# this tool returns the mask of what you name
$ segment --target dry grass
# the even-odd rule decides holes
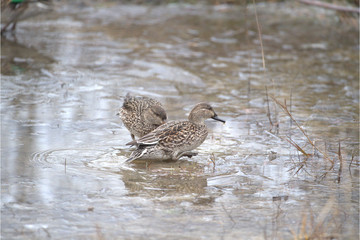
[[[307,165],[307,160],[312,157],[318,157],[319,152],[322,156],[330,165],[329,169],[320,177],[320,180],[324,178],[328,172],[334,169],[335,159],[329,157],[328,153],[326,151],[326,143],[323,151],[316,142],[310,138],[310,137],[295,119],[291,112],[292,100],[292,88],[290,94],[290,110],[289,110],[285,99],[283,104],[275,98],[271,96],[272,100],[276,103],[274,116],[275,120],[272,119],[272,115],[270,110],[269,101],[268,90],[265,86],[266,95],[267,111],[267,115],[271,127],[270,132],[275,128],[275,134],[279,133],[280,122],[278,120],[276,108],[276,105],[280,107],[290,118],[290,127],[292,127],[293,122],[298,129],[306,139],[305,144],[312,147],[312,153],[307,152],[304,147],[302,147],[297,143],[289,137],[279,137],[283,140],[287,142],[295,148],[300,153],[304,156],[295,167],[290,170],[295,170],[295,175],[301,170],[307,172],[305,168]],[[256,6],[256,1],[252,0],[254,7],[254,11],[258,33],[259,40],[261,49],[262,63],[264,74],[266,71],[266,67],[265,60],[263,43],[262,39],[261,26],[259,22]],[[338,171],[337,182],[340,183],[343,169],[343,160],[341,152],[341,145],[339,141],[338,157],[339,161],[339,167]],[[273,78],[272,81],[274,93],[275,91],[275,84]],[[349,168],[350,171],[351,162]],[[294,77],[296,78],[298,74]]]
[[[310,137],[309,136],[300,125],[293,116],[288,109],[287,105],[286,104],[286,99],[283,104],[276,99],[277,98],[271,97],[274,102],[286,113],[301,132],[306,139],[306,143],[311,145],[315,151],[319,152],[323,157],[326,160],[331,163],[330,171],[333,168],[335,161],[329,157],[327,153],[318,147],[315,143],[315,141],[312,141]],[[308,153],[291,139],[289,138],[285,138],[285,140],[291,144],[293,146],[300,152],[305,156],[305,162],[311,156],[314,154]]]
[[[263,43],[262,39],[261,28],[258,18],[256,4],[255,0],[253,0],[255,15],[256,21],[258,32],[259,39],[261,48],[262,58],[262,62],[264,71],[266,70],[265,59],[264,54]]]
[[[283,111],[290,119],[291,121],[306,139],[301,145],[288,136],[277,136],[282,140],[287,142],[297,150],[300,155],[298,155],[298,161],[293,161],[294,166],[288,170],[293,171],[296,176],[300,171],[304,172],[308,175],[313,175],[317,181],[321,181],[330,173],[336,174],[335,181],[339,184],[342,182],[345,160],[342,153],[340,140],[338,144],[338,149],[333,151],[332,157],[330,157],[327,151],[328,146],[333,145],[328,142],[324,141],[324,145],[320,147],[319,141],[312,140],[312,139],[295,118],[291,112],[290,112],[285,99],[283,104],[275,98],[271,96],[271,98]],[[349,161],[348,170],[351,177],[351,167],[359,162],[354,159],[356,155],[354,150]],[[267,115],[272,129],[275,125],[271,119],[271,115],[270,110],[269,103],[267,103]],[[325,162],[317,161],[312,161],[309,163],[309,159],[325,160]],[[335,172],[335,164],[338,160],[338,167]],[[312,152],[308,149],[310,145]],[[311,170],[308,166],[312,166]],[[328,164],[325,163],[330,163],[330,167]],[[316,171],[312,171],[313,168]],[[310,172],[314,172],[313,174]]]
[[[312,139],[295,118],[291,112],[290,112],[285,99],[283,103],[281,102],[274,97],[270,96],[272,100],[276,103],[290,119],[291,121],[306,139],[301,145],[288,136],[277,136],[282,140],[287,142],[297,150],[300,154],[298,157],[298,162],[293,162],[294,166],[290,170],[297,174],[301,171],[306,173],[310,175],[314,175],[317,181],[323,180],[327,175],[327,174],[332,172],[338,176],[335,177],[338,184],[341,183],[345,160],[342,153],[340,140],[338,144],[338,149],[333,152],[334,153],[332,157],[330,157],[327,151],[328,145],[331,146],[328,142],[324,141],[324,144],[321,148],[319,143]],[[310,174],[311,170],[307,169],[309,165],[308,160],[320,159],[321,158],[326,162],[316,161],[311,161],[311,165],[315,165],[312,167],[316,170],[315,174]],[[267,108],[269,121],[272,129],[275,126],[271,118],[269,103],[267,103]],[[353,151],[348,168],[351,176],[351,167],[354,162],[354,153]],[[335,172],[334,166],[337,161],[338,161],[338,167]],[[308,150],[309,145],[312,149],[312,152]],[[326,164],[328,162],[330,166]],[[325,171],[321,171],[322,168]]]
[[[317,214],[309,207],[308,211],[303,213],[300,225],[299,225],[297,230],[293,229],[289,229],[292,235],[294,240],[298,240],[329,239],[339,239],[343,226],[343,222],[346,217],[342,213],[338,207],[336,207],[336,202],[335,197],[331,197]]]
[[[343,166],[343,160],[341,152],[341,144],[339,141],[338,156],[340,165],[339,167],[337,181],[339,184],[341,181],[341,177]]]
[[[275,108],[275,111],[274,116],[275,120],[273,121],[272,120],[272,116],[271,114],[269,100],[267,86],[265,86],[266,95],[267,111],[267,117],[268,117],[271,128],[270,130],[271,132],[274,128],[275,129],[275,133],[278,134],[279,132],[279,121],[276,120],[277,118],[277,112]]]

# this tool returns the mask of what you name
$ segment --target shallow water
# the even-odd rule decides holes
[[[1,99],[1,192],[2,196],[1,237],[5,239],[61,239],[65,238],[88,239],[193,239],[285,239],[309,236],[316,238],[356,239],[359,235],[359,48],[357,28],[340,22],[335,13],[292,3],[257,5],[261,25],[266,67],[264,71],[253,7],[185,5],[144,6],[93,3],[88,5],[59,5],[52,13],[19,23],[15,35],[8,34],[2,38]],[[165,104],[170,119],[184,119],[193,106],[200,101],[209,102],[226,124],[208,121],[210,133],[206,141],[197,149],[198,155],[190,159],[184,158],[174,163],[123,163],[132,151],[124,144],[132,138],[115,114],[127,92],[156,98]],[[278,123],[279,128],[271,127],[268,117],[265,86],[270,95],[282,102],[285,98],[294,117],[320,149],[336,162],[333,167],[318,151],[299,169],[305,157],[284,139],[289,137],[309,153],[315,152],[296,126],[283,111],[270,100],[269,106],[273,123]],[[339,141],[343,160],[339,162],[338,151]]]

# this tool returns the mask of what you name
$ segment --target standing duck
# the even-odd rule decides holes
[[[219,118],[211,106],[207,103],[198,103],[191,111],[187,121],[172,121],[164,124],[136,141],[129,142],[127,145],[136,145],[137,147],[127,160],[127,163],[137,159],[166,160],[177,160],[184,155],[190,157],[195,154],[190,151],[201,145],[208,135],[208,131],[204,121],[209,118],[225,123],[225,121]]]
[[[142,137],[155,129],[161,125],[164,124],[167,118],[166,112],[163,108],[162,104],[156,100],[146,97],[133,97],[128,93],[125,98],[123,105],[120,109],[118,113],[121,119],[125,126],[130,132],[132,139],[135,140],[135,137]]]

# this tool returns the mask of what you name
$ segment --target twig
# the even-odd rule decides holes
[[[249,69],[248,84],[247,89],[248,99],[250,99],[251,88],[252,70],[252,55],[250,51],[248,51],[248,65]],[[247,45],[250,45],[249,34],[247,18],[248,20],[248,12],[247,3],[245,9],[244,7],[245,23],[245,31],[246,41]]]
[[[303,216],[301,228],[301,235],[299,235],[305,238],[306,240],[308,236],[307,236],[306,232],[307,218],[304,212]]]
[[[294,174],[294,176],[298,174],[300,171],[300,170],[304,171],[307,175],[311,176],[313,175],[309,173],[306,169],[307,168],[304,168],[306,164],[306,162],[304,161],[300,163],[299,162],[299,166],[294,166],[291,168],[290,168],[288,172],[293,171],[295,171],[296,168],[298,167],[298,168]]]
[[[148,162],[147,160],[145,163],[146,170],[150,170],[150,165],[154,162],[150,161]]]
[[[350,177],[352,175],[351,172],[351,166],[354,159],[354,153],[352,153],[352,157],[350,162],[349,165],[348,169],[349,168]]]
[[[317,150],[313,145],[313,156],[317,156],[318,157],[319,156],[317,152]],[[312,141],[314,142],[314,145],[316,145],[316,140]],[[326,154],[326,147],[324,151],[325,151]]]
[[[291,114],[292,110],[292,87],[290,90],[290,111],[289,111]],[[290,130],[292,127],[292,121],[290,117]]]
[[[289,138],[282,138],[285,140],[295,147],[298,151],[300,151],[304,156],[305,154],[306,159],[311,156],[311,155],[305,152],[305,150],[304,150],[297,144],[291,139]]]
[[[314,0],[297,0],[300,2],[306,4],[313,5],[319,7],[321,7],[331,9],[337,11],[347,12],[360,13],[360,9],[359,8],[347,7],[337,5],[323,2],[318,1]]]
[[[253,1],[255,12],[256,21],[258,30],[260,44],[261,48],[262,56],[262,61],[264,70],[266,69],[265,64],[264,52],[263,47],[262,38],[260,25],[258,19],[257,11],[256,8],[256,4],[255,0],[253,0]]]
[[[276,105],[274,107],[274,118],[276,129],[276,134],[279,134],[280,122],[278,117],[278,113]],[[271,78],[272,83],[273,87],[273,93],[279,92],[277,91],[276,91],[275,87],[275,83],[273,78]]]
[[[306,165],[304,164],[300,165],[300,166],[296,172],[295,171],[294,175],[298,174],[298,172]]]
[[[270,110],[269,103],[268,95],[267,86],[265,86],[266,94],[267,107],[268,113],[267,111],[267,116],[269,120],[271,127],[273,127],[273,123],[272,123]]]
[[[282,138],[277,136],[270,132],[266,130],[264,130],[264,134],[265,133],[273,137],[278,140],[284,140]]]
[[[210,157],[209,158],[213,165],[213,172],[215,172],[216,162],[214,153],[211,153]]]
[[[297,78],[299,76],[299,72],[301,71],[298,71],[295,75],[295,76],[291,78],[290,93],[290,103],[289,110],[290,108],[289,112],[292,113],[292,102],[293,94],[294,82]],[[292,121],[290,117],[290,128],[292,128]]]
[[[339,147],[338,152],[339,160],[340,164],[338,173],[338,177],[337,179],[338,183],[340,183],[342,170],[343,164],[343,160],[341,152],[341,144],[339,140]]]
[[[223,203],[221,205],[224,211],[229,218],[233,224],[237,224],[236,223],[232,216],[231,215],[226,209]]]
[[[319,179],[318,182],[320,182],[327,176],[328,172],[325,172],[319,176],[318,179]]]
[[[309,158],[307,158],[302,161],[301,160],[299,155],[298,154],[299,162],[298,164],[296,163],[292,160],[292,163],[295,165],[288,170],[291,171],[295,171],[296,168],[298,167],[298,168],[294,174],[294,175],[298,174],[299,171],[302,170],[307,173],[307,174],[311,176],[311,174],[305,169],[307,168],[303,168],[306,166],[307,160]]]

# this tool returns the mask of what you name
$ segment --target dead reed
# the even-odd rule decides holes
[[[343,167],[343,160],[341,152],[341,144],[339,141],[338,156],[340,165],[339,167],[337,181],[339,184],[341,180],[342,169]]]
[[[253,0],[253,2],[255,14],[256,21],[257,25],[258,33],[261,49],[262,57],[263,69],[266,70],[265,59],[264,54],[263,43],[262,39],[261,28],[258,18],[256,4],[255,0]]]
[[[275,108],[275,112],[274,117],[275,119],[273,123],[271,114],[269,101],[268,94],[267,86],[265,86],[266,95],[267,111],[267,116],[269,120],[271,127],[270,131],[274,129],[272,128],[275,128],[275,133],[278,134],[279,132],[279,121],[275,120],[277,119],[277,112]]]
[[[290,112],[286,104],[286,100],[284,100],[284,103],[279,102],[277,99],[271,96],[272,100],[290,117],[292,121],[306,138],[307,139],[307,143],[311,145],[313,149],[320,153],[321,153],[324,158],[325,159],[331,163],[331,168],[329,169],[332,169],[334,165],[334,160],[329,157],[326,152],[321,150],[315,143],[316,142],[312,141],[308,135],[296,120]],[[307,152],[292,140],[289,138],[284,139],[287,141],[306,157],[304,158],[306,159],[308,158],[313,155],[308,153]]]
[[[269,103],[268,94],[267,86],[265,86],[266,94],[267,110],[267,116],[269,120],[269,122],[272,128],[274,126],[273,122],[272,124],[271,115]]]

